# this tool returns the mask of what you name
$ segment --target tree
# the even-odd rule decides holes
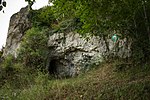
[[[150,43],[150,0],[49,0],[50,3],[51,1],[54,5],[55,11],[57,16],[59,20],[62,20],[74,17],[75,18],[79,18],[82,23],[82,29],[79,31],[82,33],[88,33],[95,34],[101,36],[105,38],[108,34],[113,34],[114,29],[115,30],[123,37],[130,37],[137,42],[136,46],[140,47],[141,50],[144,55],[144,57],[150,55],[150,51],[149,47]]]
[[[119,30],[120,32],[121,33],[125,33],[122,31],[128,31],[133,34],[135,35],[135,31],[137,31],[137,25],[135,25],[135,23],[137,24],[139,20],[141,20],[146,23],[145,28],[147,28],[147,36],[149,37],[149,41],[150,41],[149,24],[148,24],[150,19],[149,18],[150,15],[148,14],[149,10],[150,1],[146,0],[49,0],[50,3],[51,1],[54,5],[54,6],[59,18],[61,19],[67,17],[65,18],[71,17],[75,17],[80,18],[80,20],[84,23],[82,27],[82,30],[85,34],[86,32],[97,33],[104,33],[104,31],[108,30],[112,31],[113,30]],[[139,15],[139,13],[143,15],[142,17],[138,17]]]

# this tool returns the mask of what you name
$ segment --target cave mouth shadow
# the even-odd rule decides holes
[[[48,70],[49,74],[54,76],[57,75],[58,75],[58,73],[57,69],[59,66],[58,67],[59,59],[52,59],[49,63]]]
[[[49,61],[48,70],[49,75],[53,77],[54,78],[60,79],[65,78],[70,78],[71,77],[67,72],[66,74],[65,70],[69,71],[66,69],[65,68],[66,65],[63,63],[69,63],[65,61],[67,60],[61,59],[63,58],[59,58],[57,59],[52,59]]]

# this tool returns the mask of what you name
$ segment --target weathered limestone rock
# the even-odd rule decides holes
[[[114,56],[118,56],[122,58],[126,58],[131,56],[131,51],[130,46],[131,48],[131,43],[128,43],[126,39],[120,40],[119,43],[118,48],[120,49],[117,51],[113,51],[115,50],[114,47],[116,44],[110,39],[108,39],[105,41],[101,38],[97,36],[92,36],[87,39],[76,33],[72,33],[72,32],[67,34],[61,33],[57,33],[49,37],[48,45],[50,50],[50,53],[49,58],[50,56],[49,65],[49,69],[50,73],[52,73],[57,74],[57,75],[62,77],[65,76],[74,76],[84,71],[89,70],[92,65],[97,65],[101,63],[106,58],[109,56],[113,55]],[[107,42],[109,50],[108,52],[106,45],[106,42]]]
[[[5,57],[6,56],[10,54],[14,55],[15,56],[16,56],[17,50],[18,49],[20,45],[20,41],[21,41],[23,36],[24,36],[26,29],[27,31],[30,27],[31,29],[31,24],[28,18],[29,13],[28,11],[28,7],[24,7],[26,8],[22,8],[19,12],[15,14],[11,17],[7,36],[6,44],[3,56]]]
[[[97,36],[90,36],[85,38],[80,35],[77,33],[69,32],[71,33],[56,33],[50,36],[49,37],[48,45],[49,49],[49,60],[48,69],[51,74],[55,74],[58,76],[62,77],[66,77],[75,76],[83,72],[87,71],[93,66],[98,65],[106,59],[110,57],[118,56],[119,57],[123,58],[127,58],[131,56],[131,42],[129,42],[126,38],[121,40],[119,40],[118,45],[118,49],[115,49],[115,46],[117,46],[116,42],[115,44],[111,39],[104,39]],[[28,12],[28,7],[24,8],[22,8],[19,12],[15,14],[11,17],[10,22],[6,44],[3,56],[5,57],[6,56],[10,54],[15,55],[13,56],[17,57],[17,50],[20,46],[21,41],[24,35],[25,35],[25,31],[31,28],[32,27],[31,23],[28,18],[29,13]]]

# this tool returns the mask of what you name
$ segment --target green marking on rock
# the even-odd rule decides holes
[[[112,39],[112,40],[115,44],[117,42],[119,38],[118,37],[116,34],[114,34],[111,39]]]

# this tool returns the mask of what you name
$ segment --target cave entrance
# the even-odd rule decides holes
[[[54,59],[50,61],[49,64],[48,68],[49,74],[54,75],[56,75],[58,72],[57,71],[59,60],[58,59]]]
[[[57,78],[68,77],[71,75],[69,74],[73,71],[71,69],[73,65],[69,64],[71,63],[66,60],[61,58],[57,58],[59,59],[51,59],[49,63],[48,70],[49,74]]]

